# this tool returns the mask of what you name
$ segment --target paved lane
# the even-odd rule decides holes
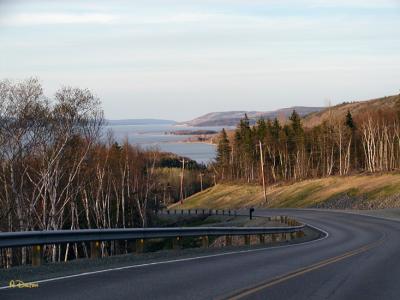
[[[328,232],[329,236],[322,240],[304,244],[262,249],[197,259],[160,264],[107,272],[39,284],[39,289],[0,290],[0,299],[181,299],[206,299],[231,297],[239,299],[400,299],[400,241],[398,237],[400,223],[392,221],[357,215],[325,211],[299,210],[257,210],[257,215],[290,215]]]

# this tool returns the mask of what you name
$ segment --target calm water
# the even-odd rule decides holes
[[[114,125],[105,127],[106,130],[112,130],[114,134],[114,138],[121,144],[127,137],[129,143],[141,146],[143,148],[155,147],[162,151],[175,153],[190,158],[199,162],[206,163],[214,159],[216,154],[216,147],[213,145],[202,143],[183,143],[182,141],[192,137],[189,135],[174,135],[166,134],[164,133],[179,130],[211,130],[220,131],[223,127],[191,127],[167,125],[155,125]]]

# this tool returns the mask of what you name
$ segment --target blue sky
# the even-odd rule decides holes
[[[89,88],[102,99],[107,118],[162,118],[185,120],[213,111],[240,110],[269,110],[297,105],[318,106],[346,101],[361,100],[399,93],[400,87],[400,0],[338,0],[334,1],[316,0],[204,0],[88,1],[36,1],[0,0],[0,78],[20,79],[32,76],[39,76],[49,96],[63,84]]]

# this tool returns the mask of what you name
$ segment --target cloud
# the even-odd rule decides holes
[[[337,0],[333,1],[329,0],[312,0],[310,1],[306,1],[306,3],[313,5],[311,6],[324,7],[340,7],[344,8],[347,7],[370,8],[398,7],[400,3],[396,0],[341,0]]]
[[[5,17],[0,21],[0,24],[11,26],[26,26],[41,25],[64,24],[105,24],[110,23],[118,19],[118,17],[110,14],[96,13],[71,14],[69,13],[23,13],[21,14],[17,14]]]
[[[219,14],[203,13],[199,13],[186,12],[182,13],[166,14],[153,15],[129,16],[131,17],[126,16],[125,18],[120,20],[127,23],[140,24],[147,24],[180,23],[187,23],[208,21],[208,20],[221,18],[223,16]]]

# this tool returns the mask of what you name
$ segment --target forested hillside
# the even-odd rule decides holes
[[[268,184],[283,181],[296,181],[311,178],[317,178],[335,175],[345,175],[363,172],[388,172],[400,169],[400,108],[398,95],[386,99],[376,100],[367,105],[358,103],[340,106],[315,114],[321,117],[316,126],[308,127],[303,126],[304,121],[294,110],[288,122],[282,124],[278,119],[268,120],[259,119],[255,126],[251,126],[247,117],[241,120],[233,134],[228,136],[224,129],[219,138],[217,163],[214,167],[220,181],[238,181],[262,183],[263,179]]]

